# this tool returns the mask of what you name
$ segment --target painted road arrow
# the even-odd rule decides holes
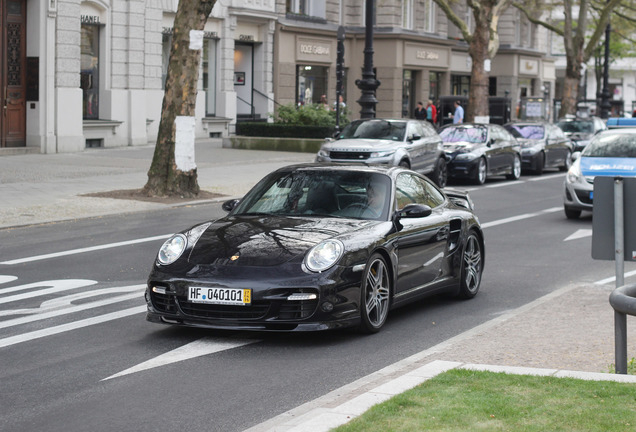
[[[146,370],[210,354],[227,350],[254,343],[260,341],[253,339],[244,339],[230,340],[219,338],[206,337],[195,341],[142,363],[106,378],[101,381],[103,381]]]
[[[592,229],[580,229],[565,239],[564,241],[574,240],[577,239],[584,238],[592,236]]]

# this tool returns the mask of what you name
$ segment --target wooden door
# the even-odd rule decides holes
[[[0,75],[0,106],[2,110],[0,117],[0,147],[18,147],[26,145],[26,0],[0,0],[0,60],[1,64]]]

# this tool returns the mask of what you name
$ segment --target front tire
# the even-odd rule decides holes
[[[432,180],[438,187],[443,188],[447,185],[447,166],[445,158],[439,158],[436,163],[432,176]]]
[[[506,176],[508,180],[517,180],[520,178],[521,174],[521,162],[520,158],[518,154],[515,154],[513,164],[511,168],[511,173]]]
[[[361,295],[360,310],[361,316],[360,331],[364,333],[375,333],[379,331],[386,321],[388,314],[390,303],[391,284],[389,271],[385,260],[381,255],[376,253],[371,256],[366,267],[361,287]]]
[[[545,164],[545,154],[542,152],[538,154],[536,159],[535,162],[533,171],[532,171],[534,175],[542,175],[544,170]]]
[[[486,162],[484,158],[480,158],[477,165],[475,172],[473,176],[473,183],[478,185],[482,185],[485,183],[487,175],[487,169]]]
[[[463,250],[461,267],[459,292],[458,295],[460,298],[467,299],[473,298],[479,291],[483,270],[483,252],[479,238],[475,231],[470,231]]]

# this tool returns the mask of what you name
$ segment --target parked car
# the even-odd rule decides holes
[[[564,133],[561,129],[553,124],[545,122],[531,122],[519,121],[505,124],[504,128],[510,132],[517,140],[521,147],[521,155],[522,169],[526,169],[537,175],[541,175],[545,168],[558,168],[563,171],[567,171],[571,165],[571,156],[573,152],[573,146],[571,141]]]
[[[574,154],[575,160],[566,177],[564,184],[564,209],[566,217],[570,219],[578,219],[582,211],[593,211],[593,188],[595,176],[613,176],[632,177],[636,176],[636,128],[623,128],[604,131],[594,136],[583,152]]]
[[[392,166],[400,166],[408,168],[426,175],[440,187],[445,187],[447,179],[446,161],[441,139],[431,124],[425,121],[404,119],[364,119],[351,122],[340,132],[335,140],[329,139],[323,144],[316,157],[316,162],[327,163],[337,162],[346,163],[380,164]]]
[[[573,150],[576,152],[584,149],[594,135],[603,130],[607,130],[607,126],[603,120],[597,117],[566,117],[558,121],[557,126],[564,131],[567,137],[571,139],[574,146]]]
[[[223,329],[286,331],[324,330],[355,325],[364,332],[377,332],[386,321],[389,310],[433,294],[444,292],[463,298],[473,298],[480,288],[485,256],[483,233],[467,192],[451,191],[444,192],[423,175],[401,167],[306,164],[281,168],[265,177],[240,200],[229,200],[222,205],[229,214],[217,220],[204,222],[174,235],[161,246],[148,280],[146,295],[149,322]]]
[[[505,129],[501,125],[491,124],[465,123],[449,125],[442,128],[439,133],[443,141],[448,163],[448,178],[463,178],[468,179],[477,184],[483,184],[488,176],[505,175],[509,179],[519,179],[521,172],[521,159],[519,142]]]

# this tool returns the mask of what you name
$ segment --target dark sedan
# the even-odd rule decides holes
[[[513,122],[504,125],[504,128],[510,132],[517,140],[521,147],[521,153],[522,169],[525,169],[537,175],[541,175],[545,168],[558,168],[562,171],[567,171],[571,165],[572,161],[571,156],[573,152],[573,146],[571,141],[559,127],[550,123],[544,122]]]
[[[521,174],[521,160],[519,143],[509,132],[499,125],[491,124],[466,123],[449,125],[442,128],[439,133],[444,143],[444,148],[448,162],[448,178],[457,178],[468,179],[477,184],[483,184],[488,176],[505,175],[508,179],[517,180]]]
[[[224,202],[228,215],[218,220],[205,222],[174,235],[161,247],[150,275],[146,294],[149,322],[223,329],[285,331],[320,330],[356,326],[364,332],[377,332],[384,324],[390,310],[423,297],[444,292],[463,298],[474,298],[480,287],[485,255],[483,234],[469,197],[465,192],[441,190],[423,175],[401,168],[308,164],[282,168],[265,177],[243,199]]]
[[[602,131],[608,129],[606,123],[601,119],[597,117],[565,117],[558,121],[557,126],[572,140],[574,147],[574,152],[582,151],[592,138],[593,136]]]

